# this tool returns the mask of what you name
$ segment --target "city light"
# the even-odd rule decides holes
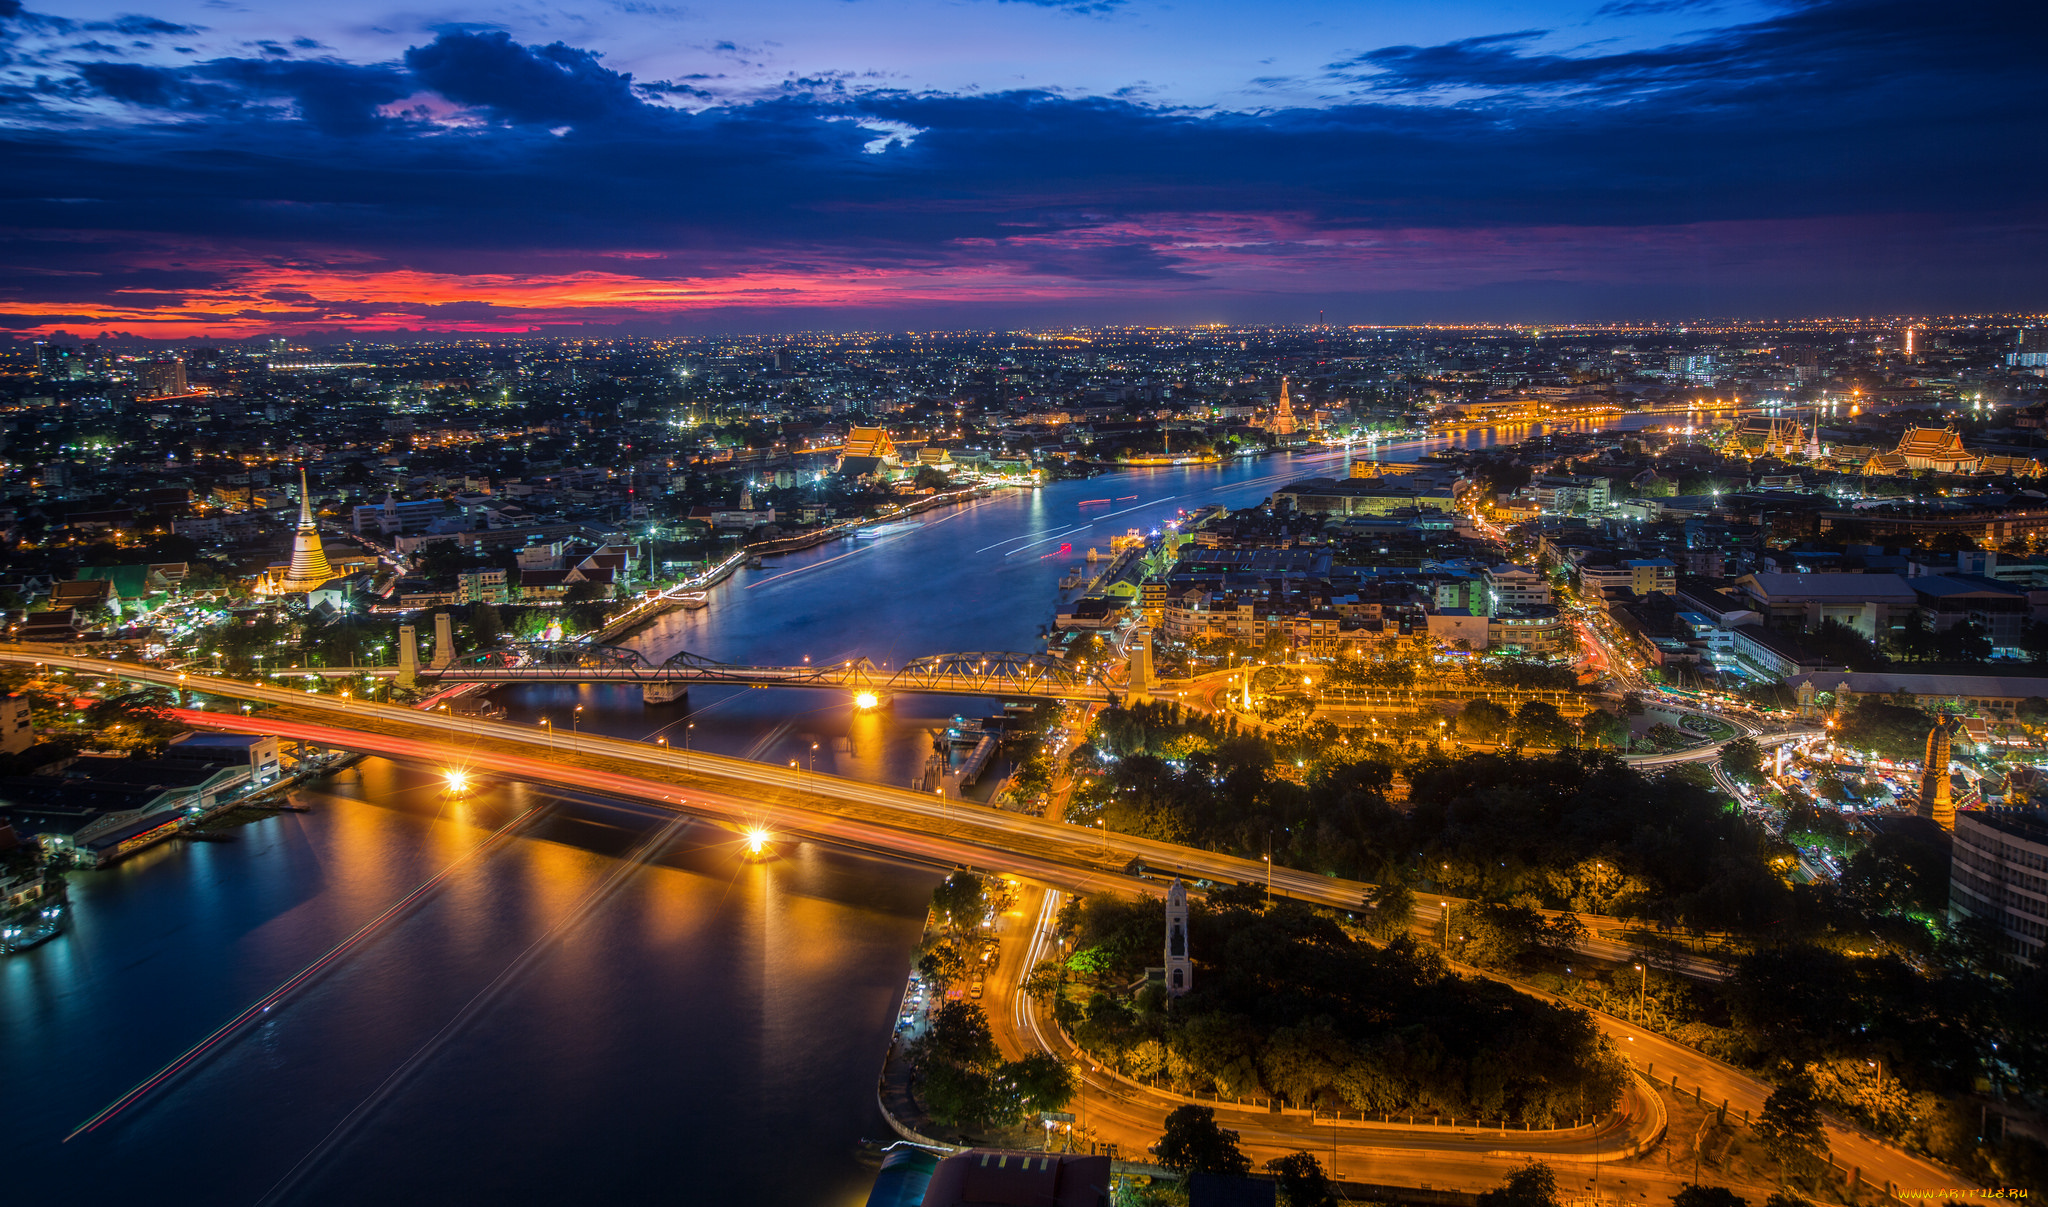
[[[452,794],[461,794],[466,791],[470,783],[470,776],[465,772],[458,769],[451,769],[446,772],[444,777],[448,790]]]
[[[755,827],[745,831],[746,851],[749,858],[756,859],[762,857],[767,850],[773,838],[772,833],[764,828]]]
[[[879,706],[880,700],[877,694],[870,692],[860,692],[855,697],[855,703],[857,708],[863,711],[872,710]]]

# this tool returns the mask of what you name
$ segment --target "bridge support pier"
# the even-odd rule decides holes
[[[688,688],[686,684],[665,682],[652,682],[642,685],[643,702],[647,704],[664,704],[688,701]]]
[[[1128,673],[1127,680],[1129,703],[1148,701],[1152,689],[1156,684],[1152,659],[1152,632],[1149,626],[1140,626],[1132,632],[1128,642]]]
[[[416,628],[410,624],[400,624],[398,634],[398,666],[397,681],[398,685],[409,690],[418,687],[419,655]]]
[[[434,669],[445,669],[452,664],[454,657],[454,643],[451,613],[444,609],[435,612],[435,640],[432,664]]]

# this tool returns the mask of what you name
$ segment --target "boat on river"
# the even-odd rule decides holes
[[[709,593],[704,591],[695,591],[682,593],[674,597],[674,601],[679,607],[689,610],[697,610],[709,606],[710,600]]]
[[[0,926],[0,954],[12,954],[33,948],[63,932],[68,915],[68,904],[60,900],[40,909],[15,915]]]
[[[873,540],[921,528],[925,522],[921,520],[905,520],[866,526],[855,530],[855,538],[862,541]]]

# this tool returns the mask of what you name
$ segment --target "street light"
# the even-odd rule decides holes
[[[544,717],[540,719],[539,723],[547,732],[548,749],[551,756],[553,752],[552,733],[551,722]]]
[[[572,716],[572,745],[574,744],[579,735],[579,730],[580,714],[583,710],[583,706],[578,705],[573,709]]]
[[[1646,990],[1647,970],[1645,964],[1638,963],[1633,965],[1641,975],[1639,986],[1639,1016],[1643,1014],[1646,1008]]]

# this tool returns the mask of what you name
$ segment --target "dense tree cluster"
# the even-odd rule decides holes
[[[1506,1119],[1547,1127],[1604,1111],[1616,1100],[1623,1083],[1623,1064],[1581,1011],[1544,1003],[1495,982],[1453,976],[1435,954],[1400,935],[1382,948],[1354,939],[1328,914],[1286,901],[1259,910],[1254,894],[1214,894],[1191,914],[1191,942],[1199,966],[1193,990],[1168,1012],[1156,985],[1129,997],[1119,991],[1158,958],[1160,924],[1157,904],[1093,896],[1070,906],[1060,920],[1075,955],[1070,965],[1098,987],[1084,1004],[1064,999],[1059,1010],[1078,1042],[1134,1077],[1163,1080],[1184,1090],[1285,1099],[1297,1105],[1345,1111]]]
[[[1105,712],[1097,739],[1101,750],[1115,756],[1077,795],[1073,813],[1084,821],[1100,815],[1115,830],[1254,857],[1270,852],[1283,864],[1364,880],[1422,883],[1444,892],[1486,901],[1655,919],[1704,931],[1768,926],[1790,916],[1792,893],[1770,862],[1781,853],[1768,835],[1708,789],[1679,774],[1648,777],[1610,756],[1576,749],[1545,755],[1424,752],[1400,768],[1410,783],[1405,815],[1389,800],[1397,769],[1390,747],[1325,746],[1314,759],[1292,760],[1260,738],[1218,730],[1204,718],[1183,719],[1162,707]]]
[[[1928,714],[1913,706],[1865,698],[1857,701],[1855,707],[1842,713],[1833,736],[1836,742],[1851,749],[1869,751],[1890,760],[1917,761],[1923,757],[1932,719]]]
[[[1539,758],[1494,754],[1428,755],[1408,767],[1410,812],[1403,821],[1422,876],[1445,891],[1478,900],[1649,918],[1703,930],[1763,926],[1787,915],[1791,891],[1771,868],[1772,840],[1712,791],[1675,774],[1649,778],[1608,755],[1570,750]]]
[[[1016,1061],[1002,1061],[981,1006],[969,1001],[946,1001],[933,1014],[926,1030],[911,1046],[910,1054],[926,1109],[940,1124],[973,1130],[1012,1126],[1034,1112],[1062,1110],[1071,1099],[1077,1085],[1072,1071],[1049,1053],[1035,1052]]]

